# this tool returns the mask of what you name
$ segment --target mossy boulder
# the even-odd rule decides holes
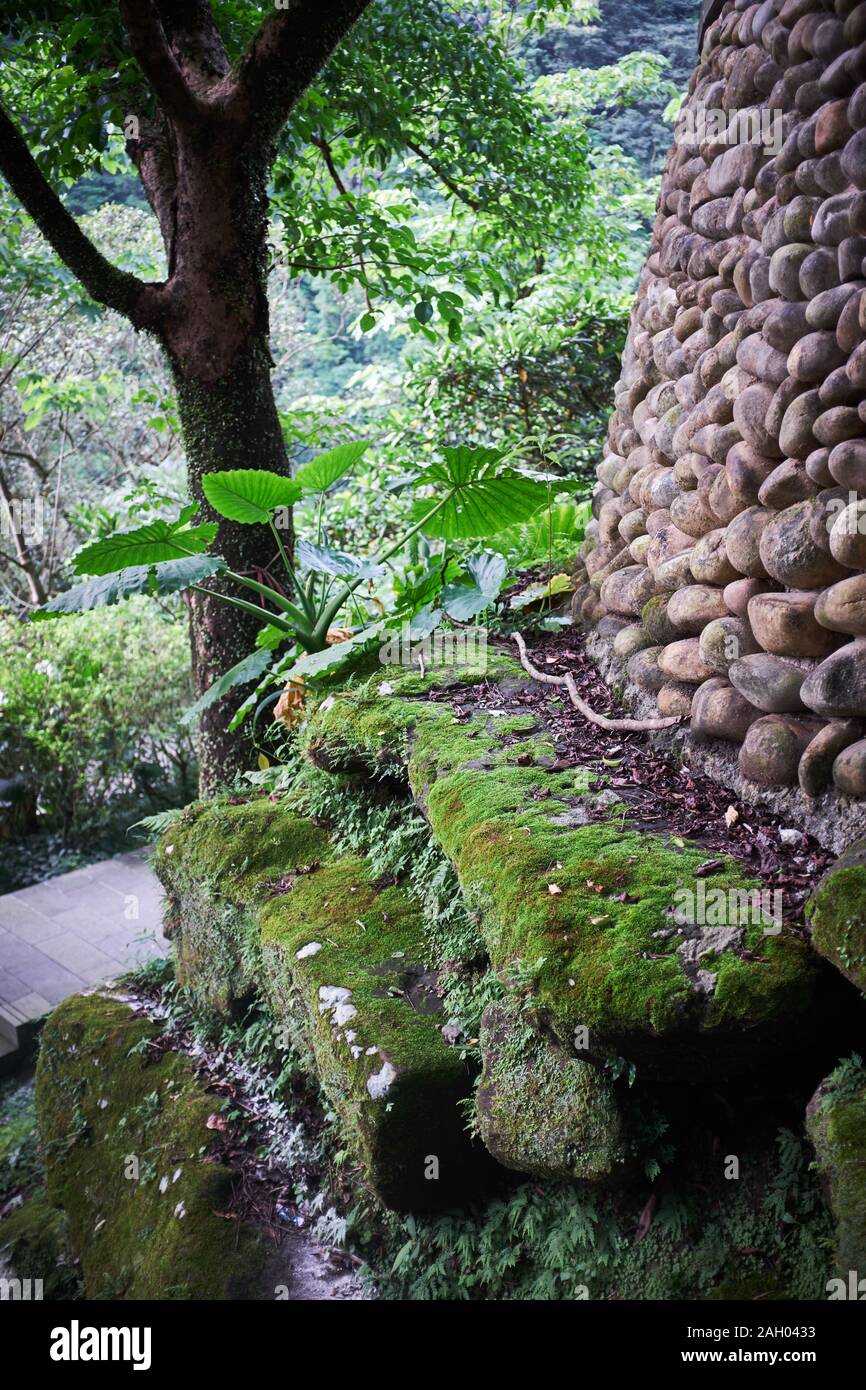
[[[78,1259],[86,1297],[93,1299],[221,1300],[258,1297],[258,1281],[269,1252],[256,1228],[230,1214],[234,1174],[213,1155],[214,1132],[206,1127],[215,1103],[184,1058],[152,1047],[160,1029],[116,998],[94,994],[71,996],[52,1013],[43,1029],[37,1073],[37,1104],[50,1203],[65,1213],[70,1247]]]
[[[600,1067],[577,1057],[543,1035],[517,1007],[505,1001],[488,1006],[483,1016],[480,1043],[485,1065],[477,1095],[476,1111],[479,1130],[488,1150],[503,1166],[540,1177],[558,1180],[605,1181],[622,1174],[628,1157],[625,1127],[611,1079]]]
[[[866,994],[866,838],[852,844],[826,873],[807,906],[814,948]]]
[[[860,1279],[866,1276],[866,1071],[849,1062],[838,1069],[819,1087],[809,1104],[807,1112],[807,1131],[814,1148],[820,1173],[828,1195],[836,1226],[836,1271],[843,1280],[854,1270]]]
[[[169,894],[172,934],[180,963],[180,977],[205,1004],[227,1009],[255,993],[268,999],[280,1028],[303,1066],[317,1079],[345,1126],[347,1141],[373,1190],[388,1207],[407,1209],[442,1206],[466,1199],[485,1167],[483,1151],[470,1145],[459,1105],[471,1092],[474,1076],[458,1049],[449,1047],[441,1033],[441,1002],[435,975],[427,968],[421,911],[397,885],[375,883],[364,859],[335,857],[327,832],[281,803],[265,798],[199,805],[162,838],[156,865]]]
[[[285,886],[297,875],[330,855],[328,835],[308,819],[287,815],[283,806],[265,797],[221,800],[189,806],[157,845],[154,866],[167,894],[166,930],[175,948],[178,982],[189,987],[201,1004],[226,1013],[249,998],[257,987],[259,968],[258,927],[254,908],[276,887]]]
[[[705,936],[696,920],[674,921],[677,901],[705,902],[706,886],[696,873],[708,856],[699,846],[631,829],[625,814],[599,816],[588,775],[580,769],[557,771],[553,738],[534,715],[531,737],[517,738],[507,703],[457,718],[451,703],[404,699],[395,692],[382,696],[372,684],[330,696],[312,714],[306,729],[306,752],[317,765],[333,771],[363,768],[375,777],[387,759],[391,776],[402,772],[440,845],[454,863],[469,909],[477,912],[494,967],[507,978],[518,972],[531,975],[535,1002],[561,1041],[568,1044],[576,1027],[588,1028],[593,1059],[621,1053],[664,1078],[694,1077],[698,1071],[751,1065],[756,1042],[782,1050],[797,1043],[797,1023],[812,1005],[818,972],[806,944],[783,927],[769,931],[760,911],[742,910],[743,896],[758,888],[731,859],[722,860],[711,882],[716,898],[734,894],[739,914],[726,934]]]
[[[474,1075],[458,1047],[448,1046],[440,1030],[444,1020],[437,977],[426,965],[421,911],[399,886],[377,884],[365,859],[343,858],[295,881],[292,891],[274,898],[259,911],[263,957],[262,983],[278,1021],[285,1020],[291,1029],[300,1019],[315,1056],[316,1071],[322,1087],[342,1119],[372,1187],[385,1205],[399,1210],[433,1208],[466,1202],[488,1170],[483,1151],[470,1143],[460,1105],[471,1093]]]

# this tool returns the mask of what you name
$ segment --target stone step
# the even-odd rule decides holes
[[[0,1001],[0,1041],[10,1047],[13,1052],[20,1053],[22,1059],[28,1055],[42,1020],[34,1018],[15,1004],[8,1001]]]
[[[17,1045],[4,1036],[0,1036],[0,1076],[8,1075],[15,1071],[23,1060],[23,1055]]]

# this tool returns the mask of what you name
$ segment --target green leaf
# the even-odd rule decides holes
[[[174,824],[178,821],[182,813],[183,808],[178,807],[165,810],[143,818],[131,825],[126,832],[130,835],[133,830],[141,829],[145,831],[148,840],[153,843]]]
[[[546,504],[547,486],[503,465],[501,452],[490,448],[461,446],[442,450],[445,463],[432,465],[419,477],[419,482],[437,484],[450,494],[446,503],[422,528],[430,536],[447,539],[463,539],[497,534],[505,528],[525,520]],[[433,504],[429,498],[414,503],[413,518],[416,523],[422,520]]]
[[[466,568],[472,579],[472,584],[449,584],[443,589],[442,600],[446,612],[455,621],[468,622],[493,603],[501,588],[507,569],[507,563],[504,557],[498,554],[487,552],[470,558],[466,561]]]
[[[296,480],[262,469],[241,469],[205,474],[201,480],[204,493],[213,508],[224,518],[244,524],[268,523],[275,509],[293,506],[301,497],[302,491]]]
[[[259,630],[256,637],[256,647],[271,650],[275,650],[285,642],[287,635],[285,631],[270,624]]]
[[[385,572],[385,567],[359,558],[326,546],[317,545],[300,539],[296,546],[296,555],[298,563],[304,568],[336,576],[373,578]]]
[[[187,724],[194,722],[202,713],[234,687],[258,680],[273,660],[270,650],[262,648],[253,651],[220,677],[183,715],[183,722]]]
[[[33,612],[32,621],[38,621],[112,605],[139,594],[164,595],[184,590],[226,569],[225,561],[218,555],[193,555],[152,565],[132,566],[94,578],[57,596],[42,608]]]
[[[150,568],[145,565],[132,567],[99,577],[61,593],[31,615],[31,621],[38,622],[73,613],[85,612],[97,608],[113,605],[132,596],[147,592]]]
[[[286,681],[299,678],[312,679],[324,674],[332,674],[338,670],[382,632],[383,625],[380,621],[361,630],[346,641],[332,645],[320,652],[306,653],[297,660],[286,674]]]
[[[560,502],[553,505],[534,515],[522,526],[514,528],[507,538],[517,557],[512,552],[512,559],[528,564],[546,557],[552,543],[566,536],[576,552],[591,513],[589,503]]]
[[[182,557],[186,555],[203,553],[215,537],[218,529],[215,523],[207,523],[192,527],[183,527],[177,522],[159,520],[130,531],[116,533],[83,548],[73,559],[74,573],[88,575],[105,575],[134,566],[148,566]]]
[[[556,598],[573,591],[573,582],[569,576],[563,573],[554,576],[546,583],[542,581],[528,585],[522,592],[511,599],[509,606],[515,610],[521,610],[543,602],[548,599]]]
[[[148,593],[162,595],[182,591],[226,569],[226,562],[221,556],[211,555],[193,555],[160,563],[152,567],[148,589]]]
[[[317,493],[324,492],[357,463],[369,447],[370,441],[353,441],[320,454],[303,466],[295,473],[293,481],[307,493]]]

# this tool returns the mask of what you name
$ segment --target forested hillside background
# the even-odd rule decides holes
[[[431,186],[416,205],[411,226],[438,251],[427,272],[438,293],[441,321],[407,313],[398,293],[366,303],[356,279],[305,273],[274,245],[269,278],[274,383],[284,436],[296,466],[322,448],[359,436],[374,441],[375,464],[327,496],[325,518],[330,544],[362,554],[391,534],[405,507],[402,479],[444,444],[500,445],[536,440],[534,461],[575,482],[570,494],[578,507],[603,436],[631,296],[654,210],[657,178],[671,134],[663,113],[687,79],[695,54],[698,0],[602,0],[599,16],[584,23],[589,5],[581,0],[572,19],[518,26],[528,6],[505,7],[466,6],[481,31],[496,20],[505,50],[556,120],[585,131],[588,177],[571,247],[555,240],[529,264],[503,242],[474,240],[471,219],[451,225],[447,188]],[[151,518],[174,514],[185,499],[185,466],[176,400],[156,344],[92,302],[47,248],[4,185],[0,185],[0,498],[4,523],[0,541],[0,777],[23,789],[5,815],[3,832],[18,844],[0,887],[17,885],[123,843],[131,821],[189,799],[195,784],[194,724],[181,718],[192,701],[184,600],[133,601],[61,625],[21,622],[74,582],[71,559],[82,546]],[[65,182],[63,197],[90,235],[116,262],[150,280],[165,273],[159,234],[118,136],[106,124],[98,158]],[[552,560],[553,526],[542,538],[511,537],[508,564]],[[425,564],[424,541],[411,554],[397,586],[406,591]],[[562,553],[574,551],[574,510],[563,515]],[[465,296],[469,260],[482,269],[485,282]],[[464,283],[459,314],[449,310],[447,296],[462,275]],[[162,680],[155,685],[145,652],[159,653]],[[400,168],[392,163],[386,178],[399,189]],[[85,106],[78,121],[102,119]],[[569,207],[553,214],[567,227]]]

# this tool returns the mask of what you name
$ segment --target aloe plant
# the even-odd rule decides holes
[[[409,481],[412,487],[434,493],[415,498],[407,528],[372,561],[346,554],[322,543],[322,505],[318,509],[316,541],[299,540],[292,557],[281,538],[280,517],[301,500],[319,498],[354,467],[368,449],[368,441],[355,441],[318,455],[289,478],[264,469],[243,469],[205,474],[202,487],[213,511],[228,521],[270,527],[282,569],[281,579],[270,585],[231,570],[222,557],[208,550],[217,537],[218,523],[196,521],[196,508],[187,506],[174,520],[158,520],[129,531],[121,531],[84,547],[74,559],[75,572],[87,580],[50,601],[33,615],[38,621],[112,604],[136,594],[164,595],[185,590],[200,591],[264,620],[257,649],[221,677],[197,704],[197,712],[236,685],[254,680],[274,661],[274,650],[286,643],[312,657],[329,651],[328,634],[339,614],[353,601],[360,586],[382,574],[388,564],[418,532],[446,541],[482,538],[525,521],[549,503],[548,480],[530,475],[501,450],[462,446],[442,449],[442,460],[418,472]],[[445,604],[458,620],[466,621],[494,600],[504,579],[505,563],[498,555],[471,558],[461,582],[445,585]],[[216,592],[204,586],[216,574],[232,581],[242,593]],[[324,666],[331,655],[308,662],[307,669]],[[362,626],[355,643],[370,631]]]

